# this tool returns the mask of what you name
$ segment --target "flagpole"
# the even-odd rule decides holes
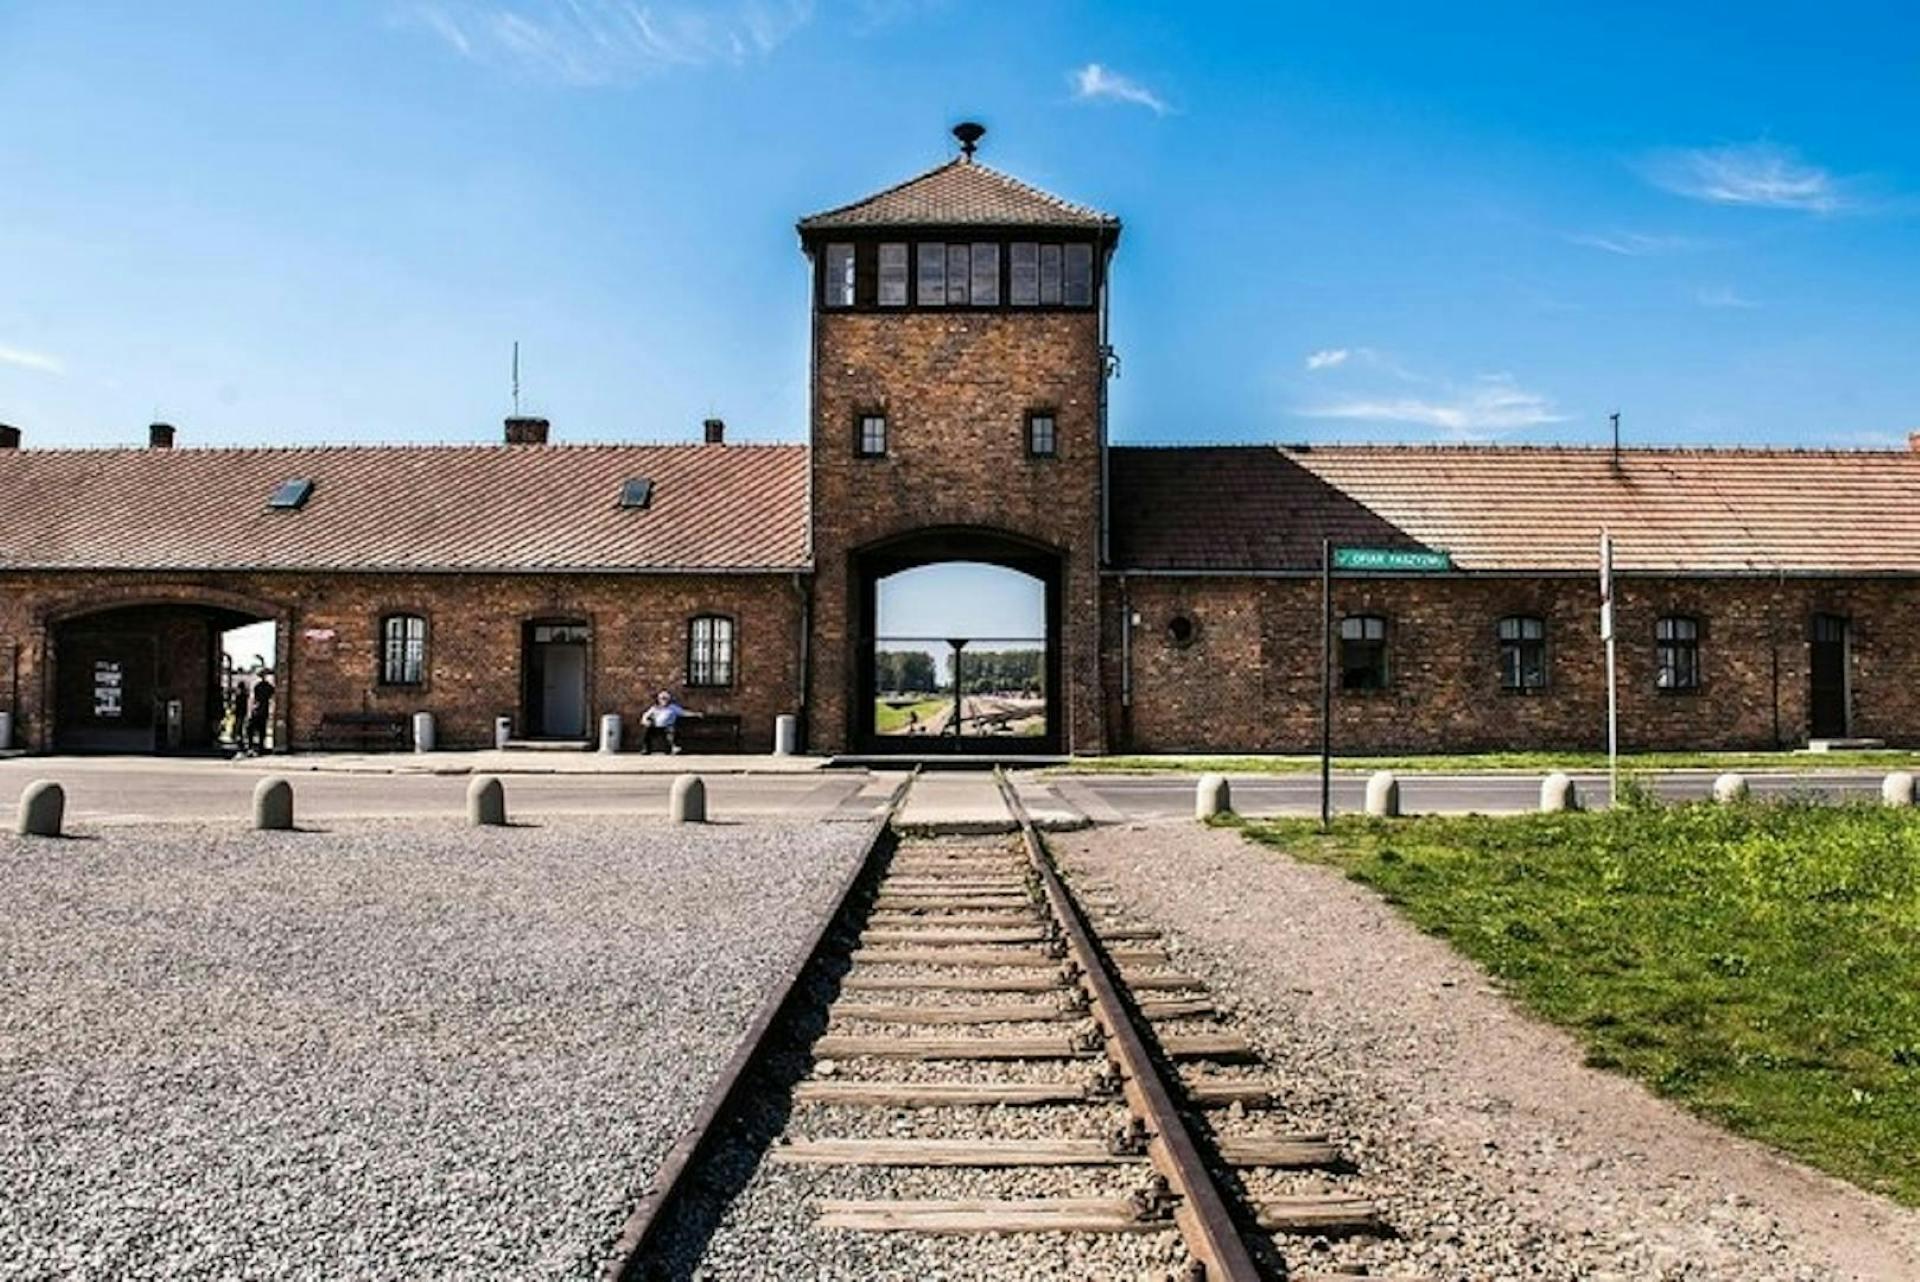
[[[1607,729],[1609,792],[1609,809],[1618,804],[1618,720],[1616,648],[1613,591],[1613,543],[1610,532],[1603,529],[1600,540],[1601,633],[1605,646],[1607,693]]]

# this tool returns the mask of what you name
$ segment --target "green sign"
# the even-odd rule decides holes
[[[1332,551],[1332,568],[1338,570],[1407,573],[1425,573],[1446,572],[1452,569],[1450,555],[1444,552],[1404,549],[1339,547]]]

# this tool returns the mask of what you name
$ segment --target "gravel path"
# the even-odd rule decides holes
[[[1920,1277],[1920,1214],[1854,1189],[1694,1119],[1624,1078],[1586,1068],[1574,1040],[1521,1014],[1472,964],[1407,923],[1375,895],[1328,868],[1298,863],[1253,846],[1232,832],[1175,822],[1107,828],[1049,839],[1081,889],[1109,885],[1117,901],[1170,932],[1176,966],[1207,977],[1218,996],[1248,1017],[1244,1030],[1267,1056],[1270,1066],[1247,1075],[1282,1083],[1290,1122],[1331,1131],[1358,1164],[1347,1189],[1382,1197],[1403,1242],[1327,1244],[1286,1252],[1295,1264],[1369,1261],[1379,1272],[1423,1274],[1441,1279],[1548,1278],[1604,1282],[1707,1278],[1717,1282],[1909,1282]]]
[[[9,1278],[588,1278],[625,1215],[633,1185],[684,1128],[771,981],[858,852],[864,830],[851,826],[734,826],[692,830],[589,821],[489,831],[442,823],[344,825],[328,833],[265,834],[186,826],[47,843],[0,837],[0,1275]]]

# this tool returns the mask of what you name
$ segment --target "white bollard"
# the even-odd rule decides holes
[[[1717,777],[1712,784],[1712,797],[1715,802],[1721,804],[1735,804],[1746,800],[1749,795],[1749,785],[1743,776],[1735,772],[1728,772]]]
[[[1899,771],[1888,774],[1882,784],[1882,798],[1885,805],[1895,807],[1912,807],[1916,802],[1916,778],[1912,772]]]
[[[1206,774],[1199,779],[1196,790],[1195,815],[1198,820],[1205,820],[1223,814],[1232,813],[1230,785],[1224,776],[1216,774]]]
[[[798,753],[798,716],[791,714],[781,714],[775,718],[774,754],[778,756],[792,756]]]
[[[609,713],[603,715],[600,721],[599,751],[604,754],[615,754],[620,752],[623,734],[623,717],[617,713]]]
[[[12,747],[13,733],[13,714],[9,711],[0,711],[0,750],[5,750]]]
[[[478,775],[471,780],[467,795],[468,817],[472,824],[478,826],[504,826],[507,822],[504,789],[500,779],[487,775]]]
[[[670,796],[670,820],[675,823],[704,824],[707,820],[706,791],[704,782],[699,776],[689,774],[676,777],[672,786]]]
[[[494,729],[494,740],[496,749],[505,749],[512,736],[512,718],[507,716],[500,716],[495,718]]]
[[[1542,813],[1556,813],[1580,810],[1580,800],[1577,786],[1572,778],[1564,772],[1552,772],[1543,780],[1540,791],[1539,808]]]
[[[290,782],[279,776],[270,776],[259,780],[253,792],[252,803],[253,825],[256,830],[292,830],[294,826],[294,795]]]
[[[64,814],[64,788],[56,782],[41,780],[30,783],[19,797],[16,832],[22,836],[61,837]]]
[[[436,733],[434,717],[431,712],[419,711],[412,715],[413,750],[417,753],[426,753],[434,750],[436,741]]]
[[[1400,785],[1392,771],[1377,771],[1369,777],[1366,789],[1365,809],[1368,816],[1391,818],[1399,816],[1401,811]]]

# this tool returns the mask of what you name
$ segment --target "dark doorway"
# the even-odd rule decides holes
[[[1816,614],[1812,622],[1810,645],[1810,737],[1817,739],[1845,738],[1848,732],[1849,710],[1847,673],[1849,641],[1849,619],[1838,615]]]
[[[850,712],[852,741],[860,752],[914,755],[954,754],[1005,757],[1058,754],[1063,738],[1064,709],[1058,703],[1061,557],[1055,550],[995,531],[937,528],[855,553],[852,576],[859,621]]]
[[[590,624],[576,619],[532,620],[523,626],[523,719],[527,735],[532,738],[585,741],[588,736],[588,688]]]
[[[187,604],[151,604],[110,608],[63,621],[53,628],[54,748],[61,751],[149,753],[210,751],[217,747],[227,718],[228,665],[222,638],[233,630],[262,621],[255,616],[225,608]]]

